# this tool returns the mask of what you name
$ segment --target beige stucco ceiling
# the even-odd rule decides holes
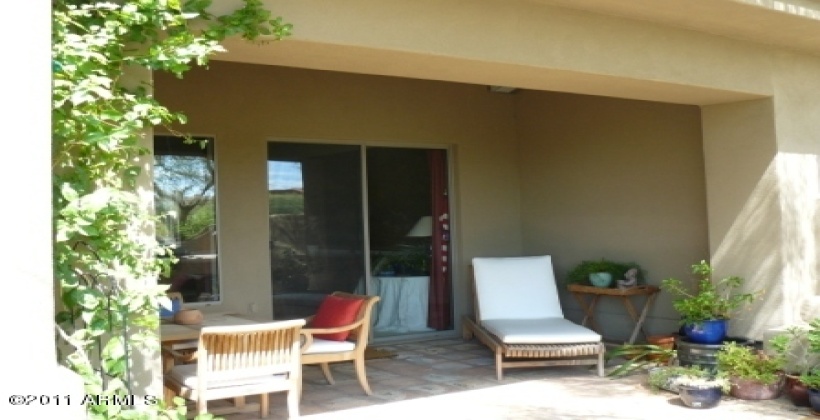
[[[265,0],[269,7],[295,25],[294,35],[284,42],[255,45],[237,40],[225,42],[228,52],[216,58],[220,60],[421,79],[557,91],[697,105],[705,105],[763,97],[771,94],[769,78],[764,71],[746,71],[768,67],[767,59],[753,52],[759,44],[820,56],[820,2],[804,0],[773,1],[769,0],[482,0],[467,3],[430,0],[390,3],[379,0],[350,0],[343,4],[314,0]],[[216,0],[215,11],[226,11],[236,0]]]
[[[820,56],[820,1],[812,0],[617,0],[529,0],[538,3],[653,22],[690,29],[741,40],[746,40],[800,51]]]

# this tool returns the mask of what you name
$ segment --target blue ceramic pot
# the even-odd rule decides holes
[[[679,385],[678,387],[679,395],[682,401],[687,407],[705,409],[714,407],[718,405],[722,396],[722,389],[718,386],[708,388]]]
[[[812,408],[815,412],[820,412],[820,389],[814,389],[810,388],[808,391],[809,401]]]
[[[606,288],[610,286],[613,279],[611,273],[602,272],[597,273],[592,273],[589,275],[589,279],[592,284],[597,287],[601,287]]]
[[[686,336],[689,340],[695,343],[706,344],[716,344],[720,343],[726,338],[727,330],[727,320],[723,319],[716,320],[709,320],[694,324],[686,324],[683,329]]]

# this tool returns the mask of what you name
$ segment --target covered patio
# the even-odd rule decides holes
[[[302,413],[307,418],[440,418],[443,411],[447,418],[683,418],[694,414],[669,394],[652,394],[638,377],[610,381],[582,368],[521,369],[496,382],[489,351],[474,341],[464,342],[455,336],[461,315],[472,313],[469,260],[475,256],[556,254],[559,278],[581,259],[607,257],[637,260],[651,272],[651,285],[668,276],[684,276],[690,263],[710,257],[722,273],[746,277],[750,288],[767,288],[766,298],[734,327],[736,334],[758,339],[772,328],[812,318],[820,309],[817,250],[820,191],[818,72],[820,14],[813,2],[790,0],[786,11],[754,1],[666,1],[658,8],[611,9],[618,1],[585,1],[583,8],[569,8],[563,0],[477,2],[469,9],[464,2],[404,2],[401,7],[371,0],[342,4],[266,0],[275,12],[295,23],[299,33],[289,41],[262,46],[239,43],[227,46],[232,53],[181,82],[153,75],[157,97],[173,109],[184,109],[191,117],[184,131],[215,136],[220,140],[220,267],[225,297],[202,310],[272,315],[265,150],[274,139],[396,146],[438,146],[451,150],[453,166],[452,328],[425,341],[375,344],[398,352],[395,358],[368,361],[374,397],[364,396],[351,371],[339,366],[336,386],[325,385],[318,369],[306,369]],[[18,296],[34,296],[24,318],[7,335],[27,338],[28,345],[11,350],[5,367],[25,358],[41,368],[23,388],[34,390],[61,374],[54,369],[53,276],[51,269],[47,123],[25,133],[21,124],[14,138],[37,138],[37,142],[18,141],[21,155],[31,160],[24,184],[17,169],[5,172],[10,197],[26,197],[26,206],[9,206],[13,228],[8,237],[23,240],[11,249],[9,278],[20,278]],[[717,408],[697,413],[707,418],[798,418],[811,415],[807,409],[793,409],[786,400],[751,402],[726,400]],[[162,375],[157,350],[135,355],[137,394],[159,395]],[[662,295],[646,323],[652,332],[668,330],[679,321]],[[633,327],[620,309],[605,308],[612,332],[625,334]],[[513,94],[492,93],[488,86],[517,87]],[[274,418],[282,418],[284,403],[273,397]],[[19,306],[11,305],[8,318],[20,317]],[[214,9],[233,7],[233,1],[223,0]],[[26,110],[44,115],[32,100]],[[228,420],[252,419],[256,414],[242,414]],[[582,311],[568,307],[575,319]]]
[[[597,376],[594,368],[582,366],[522,369],[511,370],[502,382],[495,379],[492,353],[477,341],[452,338],[381,346],[377,348],[395,352],[395,357],[367,360],[368,375],[374,395],[369,397],[363,394],[350,363],[332,367],[337,383],[328,386],[317,367],[305,367],[304,372],[304,387],[300,410],[305,419],[471,419],[674,419],[695,416],[702,419],[812,419],[810,408],[793,406],[784,396],[776,400],[744,401],[725,396],[718,406],[712,409],[698,410],[685,407],[676,395],[665,391],[654,393],[646,386],[646,375],[639,374],[617,379]],[[271,394],[271,418],[287,418],[284,395]],[[259,419],[258,411],[224,416],[228,420],[244,420]]]

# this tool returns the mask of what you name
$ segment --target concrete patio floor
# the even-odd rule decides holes
[[[617,379],[596,377],[594,370],[587,367],[562,367],[507,369],[503,381],[496,381],[492,353],[475,340],[469,341],[453,338],[375,347],[397,352],[396,358],[367,360],[368,377],[374,396],[366,396],[358,384],[351,362],[331,366],[337,384],[327,385],[318,367],[305,367],[303,396],[300,407],[302,417],[306,419],[362,419],[385,420],[406,419],[447,420],[548,419],[682,419],[693,417],[699,419],[815,419],[809,408],[793,406],[785,397],[763,401],[744,401],[725,396],[717,407],[710,409],[694,409],[683,406],[676,394],[665,392],[654,393],[647,387],[644,373]],[[271,414],[268,418],[287,419],[284,394],[271,394]],[[258,411],[224,416],[226,420],[242,420],[259,419]]]

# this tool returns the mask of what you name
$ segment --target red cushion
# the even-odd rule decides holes
[[[332,295],[328,295],[321,303],[315,316],[312,320],[310,327],[315,328],[329,328],[338,327],[350,324],[354,322],[364,300],[357,298],[346,298]],[[314,334],[315,338],[338,341],[343,341],[347,339],[350,331],[327,334]]]

